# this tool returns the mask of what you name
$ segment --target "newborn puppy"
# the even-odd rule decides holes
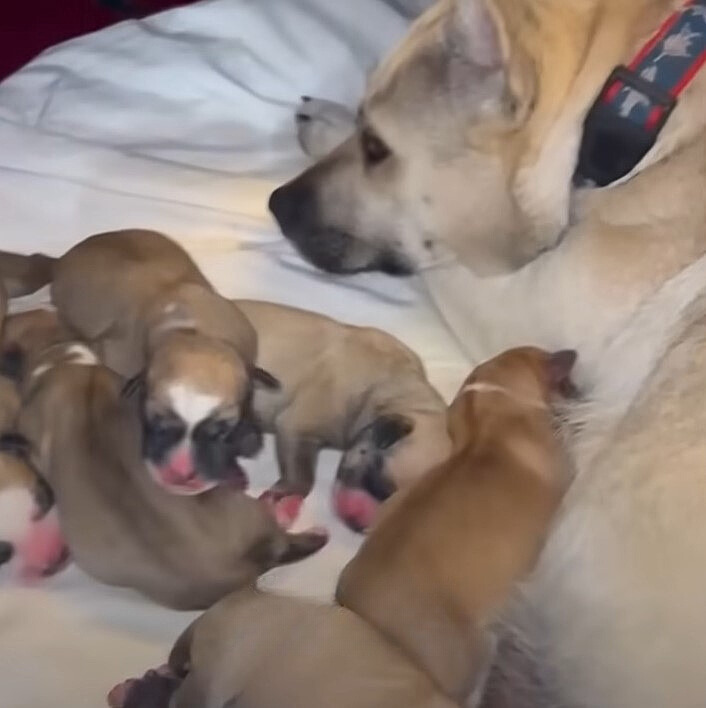
[[[37,358],[23,385],[23,403],[18,422],[19,431],[29,440],[36,464],[54,490],[61,526],[75,562],[87,573],[106,584],[132,588],[161,604],[176,609],[204,609],[234,589],[253,582],[259,574],[275,566],[304,558],[326,544],[325,531],[285,534],[264,504],[226,486],[195,496],[172,495],[146,474],[141,456],[139,419],[136,402],[121,395],[124,380],[99,362],[93,351],[80,342],[55,344]]]
[[[5,321],[2,337],[2,343],[0,351],[0,371],[18,383],[25,377],[27,372],[33,366],[33,358],[52,345],[72,339],[71,335],[67,328],[61,323],[55,310],[45,309],[36,309],[10,315]]]
[[[95,235],[79,243],[59,259],[0,253],[0,277],[12,284],[13,294],[26,294],[51,280],[52,299],[64,324],[94,347],[102,361],[126,378],[133,378],[133,389],[140,393],[143,422],[144,457],[149,471],[160,484],[176,494],[199,494],[226,480],[243,484],[243,474],[235,457],[255,455],[261,447],[261,433],[248,417],[254,383],[276,388],[276,380],[254,367],[257,345],[255,330],[233,304],[216,293],[188,254],[172,240],[153,231],[129,230]]]
[[[178,640],[171,654],[168,667],[149,672],[141,679],[128,681],[115,687],[108,696],[110,708],[219,708],[241,706],[245,708],[453,708],[454,704],[436,689],[432,681],[399,651],[359,618],[344,608],[245,590],[229,596],[202,615]]]
[[[568,481],[567,462],[554,429],[552,398],[573,392],[569,376],[577,355],[569,351],[552,354],[533,348],[513,349],[476,368],[450,408],[450,425],[455,449],[449,460],[427,475],[387,510],[358,553],[341,575],[337,591],[338,601],[364,619],[404,651],[435,680],[445,694],[462,705],[475,706],[480,700],[495,648],[492,625],[518,583],[531,572]]]
[[[19,397],[15,384],[5,376],[0,376],[0,566],[3,572],[26,582],[51,575],[62,568],[68,554],[60,532],[52,494],[46,482],[39,476],[29,460],[27,441],[15,432],[15,423],[20,404]]]
[[[450,449],[444,401],[427,380],[420,358],[397,339],[377,329],[347,325],[316,313],[265,302],[238,300],[234,302],[256,328],[258,339],[258,364],[273,374],[281,384],[279,390],[256,390],[253,409],[264,430],[274,433],[281,478],[267,497],[276,504],[308,495],[313,486],[318,452],[326,447],[344,450],[334,490],[334,502],[338,515],[356,531],[370,526],[380,504],[398,488],[406,487],[448,456]]]

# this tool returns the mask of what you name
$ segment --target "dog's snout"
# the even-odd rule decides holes
[[[312,208],[312,197],[311,190],[304,185],[300,180],[295,180],[275,190],[269,198],[269,208],[284,234],[288,236],[295,235],[310,219]]]

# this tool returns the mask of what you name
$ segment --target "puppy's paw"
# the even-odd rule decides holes
[[[284,530],[289,530],[293,525],[299,516],[304,502],[304,496],[298,495],[288,494],[279,490],[275,487],[265,492],[260,496],[260,500],[266,505],[276,520],[279,526]]]
[[[348,138],[353,133],[355,125],[355,116],[345,107],[340,104],[330,101],[308,97],[303,97],[295,116],[297,127],[299,143],[306,154],[315,159],[320,159],[329,153]]]
[[[181,683],[181,679],[177,678],[165,665],[156,670],[150,670],[141,679],[130,679],[114,687],[107,696],[107,701],[110,708],[168,708],[172,696]]]

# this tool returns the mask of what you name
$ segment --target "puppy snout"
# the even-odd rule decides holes
[[[381,470],[368,470],[363,476],[361,483],[361,487],[377,500],[381,502],[385,501],[395,493],[396,489],[395,485],[389,480]]]
[[[274,190],[269,200],[269,208],[285,236],[295,238],[300,231],[307,228],[307,224],[311,223],[314,210],[314,199],[311,191],[302,181],[298,179]]]
[[[263,435],[260,427],[251,421],[242,420],[236,428],[235,439],[236,455],[240,457],[252,458],[259,453],[263,444]]]
[[[2,541],[0,544],[0,566],[5,564],[11,560],[14,555],[14,546],[10,543]]]

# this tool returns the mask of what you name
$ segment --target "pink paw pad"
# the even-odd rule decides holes
[[[260,495],[260,499],[269,509],[274,516],[279,526],[285,530],[289,530],[295,522],[299,516],[304,502],[304,497],[297,495],[278,496],[276,492],[269,490]]]

